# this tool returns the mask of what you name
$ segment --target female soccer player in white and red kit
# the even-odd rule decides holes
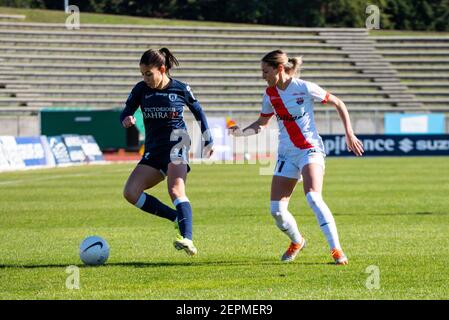
[[[322,191],[325,163],[325,152],[323,142],[316,129],[313,112],[314,101],[335,106],[344,126],[347,146],[356,156],[362,156],[364,150],[361,142],[354,134],[346,106],[340,99],[326,91],[316,84],[295,77],[301,63],[301,58],[288,58],[287,54],[281,50],[275,50],[265,55],[261,61],[261,66],[263,78],[268,84],[263,99],[262,111],[258,120],[243,130],[236,126],[230,128],[230,133],[236,136],[246,136],[259,133],[267,125],[272,116],[277,117],[279,129],[279,138],[278,159],[272,181],[271,192],[271,213],[279,229],[289,236],[291,244],[280,260],[287,262],[294,260],[296,256],[305,245],[306,241],[299,232],[295,219],[288,210],[288,206],[290,198],[298,181],[303,180],[303,189],[308,203],[315,214],[319,225],[327,240],[334,260],[336,264],[347,264],[348,260],[341,247],[334,218],[330,210],[324,201],[322,195]]]

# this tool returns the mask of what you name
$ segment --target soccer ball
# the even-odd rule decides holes
[[[80,246],[80,259],[87,265],[100,265],[105,263],[109,256],[109,246],[107,242],[103,238],[96,236],[89,236],[83,240]]]

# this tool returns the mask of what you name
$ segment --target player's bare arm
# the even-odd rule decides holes
[[[328,99],[328,103],[334,105],[344,126],[346,138],[346,143],[349,150],[353,152],[357,156],[362,156],[364,152],[363,145],[361,141],[355,136],[350,120],[349,114],[346,106],[343,101],[334,95],[330,94]]]
[[[271,118],[271,116],[260,116],[257,120],[242,130],[238,125],[229,128],[229,133],[237,137],[238,136],[248,136],[257,134],[264,130],[268,125]]]

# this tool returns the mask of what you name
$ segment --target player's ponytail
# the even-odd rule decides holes
[[[288,61],[284,66],[286,73],[290,75],[291,76],[299,76],[299,71],[302,64],[302,56],[298,57],[288,58]]]
[[[286,73],[291,76],[296,76],[299,72],[300,67],[302,64],[302,57],[297,57],[289,58],[285,52],[279,49],[270,52],[265,55],[261,60],[263,62],[274,68],[278,68],[279,65],[283,65]]]
[[[163,55],[165,59],[165,65],[167,72],[175,65],[178,66],[179,64],[178,60],[174,57],[174,55],[170,52],[168,48],[162,47],[164,48],[159,49],[159,53]]]
[[[153,67],[159,68],[164,65],[166,69],[166,73],[169,74],[169,70],[175,65],[179,65],[178,61],[173,55],[167,48],[163,48],[156,50],[150,49],[144,52],[140,60],[140,64]]]

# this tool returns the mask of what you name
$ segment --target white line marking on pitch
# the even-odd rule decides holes
[[[49,180],[56,180],[62,178],[71,177],[84,176],[88,176],[93,174],[67,174],[65,175],[58,175],[54,176],[37,178],[31,179],[11,180],[7,181],[2,181],[1,180],[0,185],[5,185],[25,182],[33,182]]]
[[[130,172],[133,170],[128,168],[124,169],[123,168],[121,169],[109,170],[100,172],[86,173],[76,173],[70,174],[70,173],[59,175],[54,175],[46,177],[35,178],[25,179],[18,179],[12,180],[0,181],[0,186],[7,185],[22,183],[43,181],[50,180],[56,180],[62,178],[70,177],[91,176],[103,174],[118,173],[126,172]]]

